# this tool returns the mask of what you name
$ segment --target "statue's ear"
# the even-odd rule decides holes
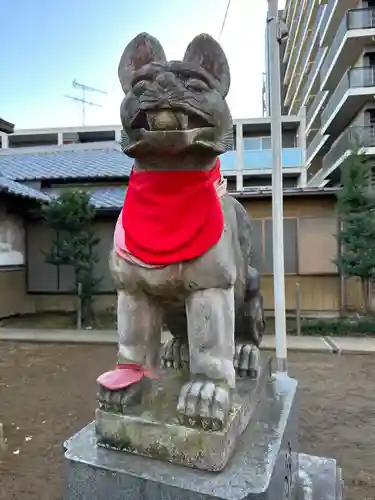
[[[217,81],[220,92],[223,97],[226,97],[230,86],[230,71],[228,62],[225,54],[220,44],[209,35],[207,34],[200,34],[191,41],[186,50],[183,61],[192,63],[199,66],[204,69]]]
[[[118,69],[118,74],[121,85],[125,94],[130,90],[133,72],[152,62],[166,62],[166,57],[162,46],[158,40],[147,33],[140,33],[127,45],[121,57]]]

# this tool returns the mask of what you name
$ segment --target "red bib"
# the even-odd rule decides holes
[[[209,171],[138,171],[133,169],[130,176],[129,183],[122,213],[122,225],[125,235],[125,243],[127,250],[135,257],[149,265],[167,265],[193,259],[202,255],[217,243],[221,236],[224,225],[224,218],[216,187],[221,180],[220,163],[218,159],[214,167]]]

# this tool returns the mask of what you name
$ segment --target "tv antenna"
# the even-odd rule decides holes
[[[100,93],[106,95],[106,92],[80,83],[75,79],[72,83],[73,88],[81,90],[81,98],[78,97],[67,95],[64,96],[68,98],[77,102],[81,103],[82,107],[82,125],[85,126],[85,105],[95,106],[98,107],[102,107],[102,105],[91,101],[86,100],[86,92],[95,92]]]

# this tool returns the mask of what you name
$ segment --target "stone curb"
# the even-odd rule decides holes
[[[108,345],[117,344],[117,333],[113,331],[85,330],[81,331],[71,330],[33,330],[0,328],[0,341],[51,343],[67,343]],[[326,337],[288,336],[288,351],[342,354],[370,354],[375,353],[375,338],[336,338]],[[275,350],[275,340],[273,335],[265,335],[262,344],[262,348],[266,350]],[[168,339],[169,335],[166,331],[163,335],[163,341]]]

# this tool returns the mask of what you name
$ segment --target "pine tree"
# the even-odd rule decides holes
[[[337,208],[341,223],[341,228],[337,236],[340,249],[337,265],[345,277],[355,276],[360,278],[362,284],[363,302],[367,313],[371,312],[370,280],[375,277],[375,193],[371,187],[372,164],[366,155],[361,154],[360,150],[356,150],[345,160],[342,170],[342,187],[337,196]]]
[[[64,191],[56,198],[44,207],[44,217],[48,226],[54,231],[51,247],[45,254],[46,262],[56,266],[72,266],[74,273],[74,287],[73,292],[81,294],[82,320],[84,325],[88,325],[93,317],[93,295],[100,281],[94,274],[94,265],[98,263],[97,248],[100,239],[93,229],[92,223],[96,214],[96,210],[90,202],[90,197],[88,193],[80,190]]]

